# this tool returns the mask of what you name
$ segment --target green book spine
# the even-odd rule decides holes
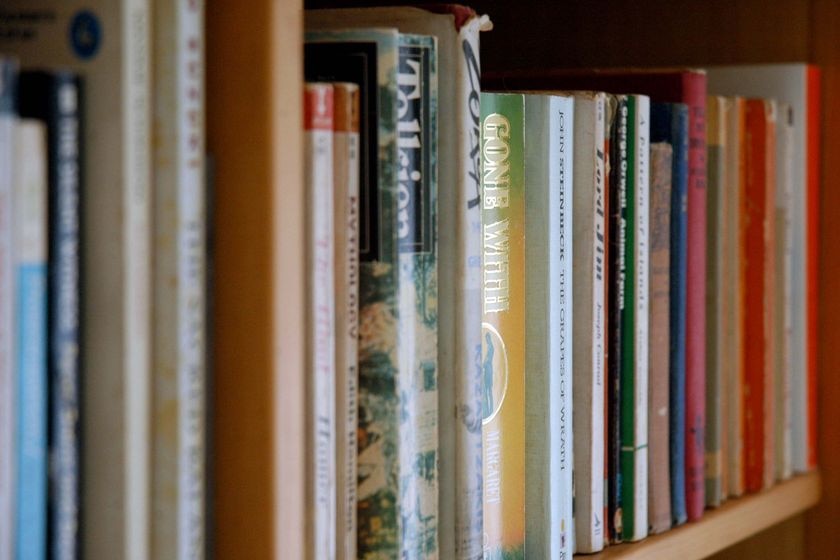
[[[525,528],[525,366],[524,231],[524,99],[522,95],[481,93],[482,173],[482,263],[483,281],[482,366],[484,385],[483,412],[483,444],[485,560],[520,560],[524,558]]]

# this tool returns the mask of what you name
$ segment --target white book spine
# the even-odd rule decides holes
[[[205,237],[204,172],[203,5],[202,1],[156,0],[155,5],[155,57],[154,62],[155,190],[154,345],[153,406],[152,535],[152,557],[180,559],[203,558],[205,553],[205,477],[204,473],[205,447]]]
[[[355,115],[356,129],[340,129],[337,121],[333,138],[334,160],[334,238],[336,355],[336,487],[337,491],[336,518],[337,560],[356,560],[357,492],[358,358],[359,291],[359,153],[358,111]],[[347,92],[347,98],[354,96],[358,101],[358,88],[352,84],[335,84],[336,92],[341,88]],[[337,106],[336,115],[340,113]]]
[[[572,297],[572,204],[574,101],[571,97],[528,95],[525,99],[525,128],[527,132],[525,148],[526,266],[526,411],[526,556],[538,558],[571,558],[573,549],[572,528]]]
[[[631,540],[644,539],[648,533],[648,446],[648,347],[649,254],[649,126],[650,104],[649,98],[645,96],[637,96],[636,128],[638,136],[635,158],[636,162],[636,191],[635,195],[637,223],[635,255],[637,276],[635,303],[636,336],[635,341],[636,362],[635,379],[635,457],[636,465],[634,471],[634,533]]]
[[[604,152],[606,99],[604,94],[577,94],[575,98],[573,214],[574,218],[573,243],[575,257],[580,264],[574,288],[574,402],[575,544],[576,552],[588,553],[600,551],[604,543],[603,506],[604,502],[604,376],[606,331],[605,326],[606,313],[604,297],[605,264],[605,159]]]
[[[124,489],[126,502],[123,512],[125,535],[123,555],[126,560],[146,560],[149,556],[150,512],[150,382],[151,262],[150,255],[151,231],[149,186],[151,177],[150,128],[151,116],[150,61],[151,57],[150,12],[148,0],[125,0],[121,22],[123,40],[121,80],[125,88],[122,110],[124,133],[122,174],[123,244],[122,296],[123,316],[123,400],[125,412],[125,452],[123,456],[125,475]]]
[[[333,260],[333,93],[332,86],[327,84],[308,84],[307,99],[312,116],[306,127],[305,158],[307,205],[307,253],[306,260],[308,300],[307,305],[307,343],[309,399],[308,429],[309,509],[307,559],[334,558],[336,554],[335,483],[335,442],[336,424],[334,403],[335,365],[335,320]]]
[[[15,117],[13,109],[16,67],[10,60],[0,59],[0,97],[6,105],[0,113],[0,451],[0,520],[0,560],[12,560],[14,551],[12,535],[14,531],[14,507],[13,492],[15,475],[14,470],[15,398],[13,350],[14,340],[14,308],[13,304],[14,284],[14,268],[12,220],[13,216],[12,203]]]

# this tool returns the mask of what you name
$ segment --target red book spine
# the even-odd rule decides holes
[[[820,73],[818,68],[810,66],[807,73],[807,136],[806,140],[807,168],[807,230],[806,234],[807,252],[807,276],[806,329],[808,401],[808,468],[815,468],[817,464],[817,370],[818,319],[819,227],[820,141]]]
[[[760,490],[763,482],[764,452],[764,397],[766,344],[764,323],[765,261],[765,222],[767,218],[766,184],[767,180],[766,150],[767,124],[764,101],[760,100],[747,100],[746,105],[746,133],[747,137],[745,159],[746,179],[741,199],[741,288],[743,295],[743,367],[745,482],[747,491],[752,492]]]
[[[697,520],[702,516],[705,504],[705,378],[706,372],[705,361],[706,319],[705,315],[706,283],[706,134],[705,126],[706,74],[685,72],[683,76],[683,101],[689,108],[688,199],[687,265],[686,352],[686,502],[689,521]]]

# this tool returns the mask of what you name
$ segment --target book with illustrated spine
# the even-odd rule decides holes
[[[184,560],[205,556],[206,454],[206,326],[205,289],[207,262],[205,203],[204,60],[203,1],[154,0],[154,7],[154,196],[154,259],[152,458],[152,523],[151,556]]]
[[[631,94],[627,99],[627,144],[618,148],[627,150],[626,222],[625,227],[626,244],[624,274],[625,301],[622,314],[621,397],[621,450],[620,454],[622,509],[622,538],[626,541],[640,540],[648,535],[648,416],[648,372],[649,226],[649,139],[650,110],[649,97]]]
[[[574,175],[574,98],[569,95],[547,95],[529,94],[524,96],[525,156],[525,269],[525,442],[525,556],[539,558],[570,558],[573,552],[572,509],[573,488],[572,381],[573,315],[571,296],[573,292],[572,265],[573,246],[572,183]]]
[[[25,71],[19,75],[19,112],[22,117],[41,120],[47,127],[48,190],[47,199],[48,227],[48,294],[47,301],[48,339],[47,362],[49,385],[49,521],[48,525],[50,556],[59,559],[76,559],[80,553],[79,515],[80,481],[80,455],[79,424],[81,375],[79,351],[81,295],[80,262],[80,190],[82,175],[82,156],[80,110],[82,104],[80,78],[72,72]]]
[[[573,223],[573,252],[579,265],[576,270],[573,305],[573,347],[574,365],[573,390],[575,501],[575,548],[577,552],[598,552],[603,548],[605,535],[604,498],[605,421],[606,327],[606,208],[606,171],[605,142],[607,102],[605,93],[575,92],[574,161],[574,186],[572,199]]]
[[[336,370],[335,397],[336,414],[336,559],[356,558],[356,504],[357,470],[358,377],[357,356],[358,349],[359,211],[359,160],[360,156],[359,135],[359,87],[353,83],[337,82],[333,84],[334,105],[333,150],[334,268],[335,314],[336,336],[335,350]]]
[[[81,321],[82,390],[81,441],[92,443],[82,446],[81,479],[97,482],[81,485],[81,546],[86,557],[137,560],[148,558],[153,514],[150,508],[151,462],[151,311],[152,307],[151,216],[151,71],[152,49],[149,0],[94,1],[10,0],[3,4],[4,13],[0,27],[0,51],[15,55],[23,68],[61,67],[81,74],[84,82],[83,107],[84,183],[81,273],[85,281]]]
[[[307,433],[307,453],[305,461],[307,473],[306,492],[309,508],[307,518],[307,549],[312,558],[330,558],[336,555],[336,494],[335,490],[336,470],[335,440],[336,426],[334,399],[335,375],[335,337],[333,255],[333,86],[325,83],[306,83],[304,96],[305,166],[307,201],[307,255],[305,263],[307,278],[307,396],[308,404],[306,421]]]
[[[658,534],[671,528],[671,505],[669,451],[669,352],[665,351],[670,345],[670,227],[673,147],[667,142],[655,142],[651,144],[650,167],[650,250],[649,363],[650,367],[648,415],[649,428],[648,516],[650,533]]]
[[[481,109],[483,276],[482,370],[484,389],[483,396],[484,508],[485,560],[513,560],[525,558],[525,498],[526,494],[525,439],[525,214],[524,158],[525,110],[523,95],[481,93]]]
[[[16,558],[45,558],[47,553],[47,500],[48,472],[47,441],[48,433],[47,328],[47,153],[45,124],[34,119],[21,119],[16,128],[13,202],[15,318],[16,329],[14,354],[16,407],[15,476],[16,481],[14,546]]]
[[[438,43],[439,122],[446,124],[439,128],[438,156],[439,170],[439,230],[446,233],[439,237],[438,327],[439,361],[439,541],[441,557],[462,560],[480,560],[483,555],[481,418],[481,282],[480,137],[477,99],[480,93],[479,34],[492,27],[487,17],[478,15],[471,9],[456,5],[439,5],[425,8],[393,7],[308,10],[305,15],[307,23],[321,27],[395,27],[401,32],[436,36]]]

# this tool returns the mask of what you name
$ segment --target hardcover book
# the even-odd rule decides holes
[[[152,523],[151,556],[183,560],[205,556],[206,458],[206,310],[205,306],[206,258],[204,107],[204,1],[154,0],[154,9],[154,219],[153,336],[152,481]]]
[[[725,325],[723,265],[723,245],[728,238],[727,224],[724,218],[723,206],[727,189],[724,162],[724,156],[728,140],[726,133],[726,108],[727,100],[719,96],[709,96],[707,100],[707,234],[707,256],[706,313],[707,319],[706,356],[706,384],[707,388],[706,411],[706,459],[705,466],[706,488],[706,506],[717,507],[725,497],[723,489],[724,444],[723,440],[724,426],[723,406],[725,395],[723,391],[725,360],[723,353],[724,340],[731,336]]]
[[[574,369],[573,394],[575,500],[575,547],[577,552],[598,552],[603,548],[605,535],[604,498],[605,429],[606,341],[606,278],[607,210],[605,141],[607,102],[605,93],[583,92],[574,94],[575,107],[574,148],[574,186],[572,199],[573,225],[572,249],[577,262],[572,315]]]
[[[306,83],[304,96],[305,172],[307,199],[307,257],[305,262],[307,277],[307,395],[308,399],[306,463],[307,473],[306,493],[309,506],[307,521],[307,549],[312,558],[330,558],[336,555],[336,460],[335,447],[336,425],[334,399],[335,377],[335,320],[333,242],[333,88],[330,83]]]
[[[621,450],[621,432],[622,408],[621,391],[623,312],[626,301],[624,278],[626,273],[627,185],[627,168],[629,155],[627,150],[628,134],[628,100],[626,96],[615,96],[611,98],[612,126],[610,133],[608,202],[609,206],[608,261],[608,323],[607,411],[607,427],[606,431],[607,449],[607,522],[609,542],[614,543],[621,542],[623,533]]]
[[[80,78],[72,72],[25,71],[19,77],[19,112],[22,117],[41,120],[46,126],[48,187],[47,192],[48,231],[47,268],[48,293],[47,302],[48,335],[47,364],[50,409],[49,416],[49,556],[59,559],[74,559],[80,555],[79,537],[80,457],[79,430],[80,396],[79,320],[81,307],[80,252],[80,190],[82,166],[80,107],[82,103]]]
[[[626,541],[640,540],[648,535],[648,373],[649,225],[649,140],[650,106],[647,96],[630,95],[626,106],[628,127],[626,144],[627,158],[626,174],[627,178],[625,234],[626,242],[624,276],[623,280],[625,301],[622,313],[621,394],[621,453],[620,458],[622,505],[622,538]]]
[[[818,273],[819,209],[820,69],[812,65],[801,63],[710,67],[708,71],[710,92],[727,95],[740,95],[772,98],[791,105],[793,112],[793,173],[794,187],[791,203],[791,221],[793,250],[791,256],[793,272],[791,286],[791,395],[794,471],[803,472],[816,467],[816,413],[817,291]]]
[[[6,452],[0,452],[0,560],[11,560],[14,556],[14,543],[13,539],[15,514],[14,494],[15,490],[14,470],[15,454],[15,417],[14,324],[14,298],[13,285],[14,258],[12,193],[14,184],[13,165],[15,158],[17,71],[17,62],[10,58],[0,57],[0,448]]]
[[[773,145],[773,125],[775,118],[772,102],[749,98],[746,102],[746,125],[747,139],[745,159],[746,177],[741,204],[742,223],[741,234],[742,290],[744,295],[743,332],[744,349],[743,356],[744,379],[743,384],[744,410],[745,482],[747,491],[754,492],[761,489],[765,482],[765,468],[773,472],[773,463],[767,464],[768,450],[772,445],[772,422],[767,423],[773,412],[767,408],[773,402],[767,398],[768,389],[767,384],[773,380],[771,341],[772,324],[770,310],[765,306],[772,301],[772,291],[768,281],[774,271],[772,255],[768,255],[768,249],[775,250],[768,238],[775,191],[774,180],[770,175],[775,149]]]
[[[704,71],[691,69],[631,69],[592,69],[577,70],[559,69],[515,70],[506,72],[486,73],[482,82],[488,86],[533,89],[555,89],[572,88],[593,89],[611,92],[633,92],[650,96],[653,101],[685,103],[689,108],[688,200],[686,250],[686,340],[685,458],[687,513],[690,520],[700,519],[705,503],[704,457],[705,453],[704,433],[705,421],[705,352],[706,212],[706,143],[705,124],[706,76]]]
[[[669,447],[669,360],[670,326],[669,307],[670,281],[670,228],[673,148],[669,142],[655,142],[651,144],[650,159],[650,258],[649,269],[650,295],[649,318],[649,400],[648,404],[649,436],[648,507],[649,530],[652,535],[671,529],[671,509]]]
[[[685,357],[687,246],[689,111],[685,104],[653,103],[651,110],[651,138],[653,142],[669,142],[672,147],[672,178],[670,223],[669,336],[669,465],[672,525],[679,525],[687,521],[685,473]]]
[[[312,10],[305,13],[306,21],[321,27],[345,28],[349,26],[395,27],[404,33],[416,33],[438,37],[439,115],[440,122],[438,150],[439,176],[439,230],[445,234],[439,237],[438,327],[439,361],[439,540],[441,557],[462,560],[480,560],[483,555],[483,533],[481,467],[481,303],[480,283],[481,267],[480,160],[478,98],[480,91],[479,33],[492,27],[486,16],[480,17],[471,9],[454,5],[439,5],[426,8],[399,7]]]
[[[14,548],[16,558],[45,558],[47,554],[47,498],[48,460],[47,453],[48,421],[47,352],[47,285],[46,272],[47,250],[47,162],[46,127],[42,122],[32,119],[21,119],[16,128],[13,202],[15,321],[16,327],[14,357],[15,370],[16,462],[14,469],[16,481]]]
[[[150,450],[151,266],[150,140],[151,126],[151,57],[149,0],[95,1],[12,0],[4,2],[0,34],[0,51],[17,55],[23,68],[63,67],[84,75],[84,176],[82,271],[86,283],[81,322],[84,413],[81,417],[83,447],[81,479],[97,483],[82,485],[82,547],[88,557],[142,559],[149,556],[150,513]]]
[[[525,155],[525,251],[525,413],[525,556],[539,558],[570,558],[573,553],[572,522],[572,444],[572,389],[573,310],[570,297],[573,292],[572,268],[573,252],[572,180],[574,176],[574,97],[559,95],[524,95]]]
[[[336,439],[336,559],[356,559],[356,499],[357,479],[358,371],[357,362],[358,348],[359,212],[360,156],[359,133],[359,87],[355,84],[338,82],[333,84],[334,106],[333,141],[334,278],[336,341],[335,347],[336,373],[335,393]]]
[[[524,141],[525,111],[523,95],[481,93],[482,164],[483,296],[482,336],[484,491],[484,559],[503,560],[525,557],[525,498],[526,494],[525,437],[525,228]]]

